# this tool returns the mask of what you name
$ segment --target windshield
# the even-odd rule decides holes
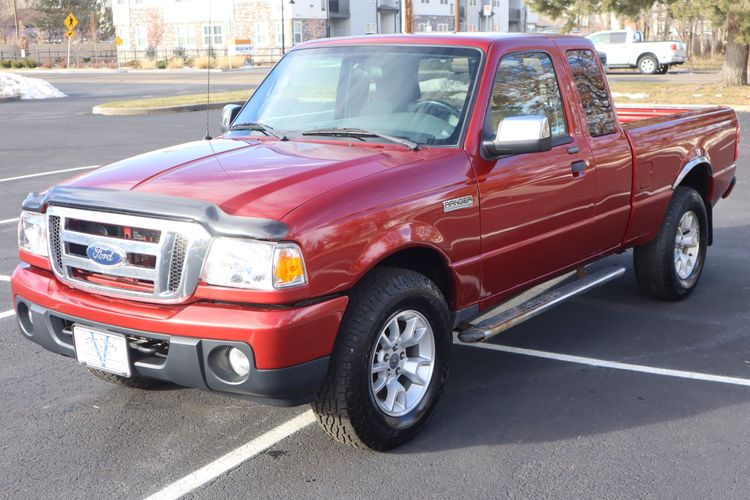
[[[274,69],[249,100],[234,123],[260,123],[291,137],[307,132],[326,129],[360,129],[410,140],[418,144],[457,145],[462,129],[467,107],[476,77],[481,55],[476,49],[441,47],[381,46],[383,45],[302,49],[289,53]],[[376,136],[369,136],[361,140],[384,141]]]

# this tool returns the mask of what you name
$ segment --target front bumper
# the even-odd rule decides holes
[[[132,339],[168,341],[168,350],[153,356],[130,350],[133,375],[171,382],[179,385],[215,391],[281,405],[294,405],[306,402],[324,379],[338,326],[347,302],[347,297],[339,297],[303,307],[275,308],[254,308],[229,304],[199,303],[177,306],[158,306],[102,298],[67,287],[56,280],[49,272],[23,264],[14,271],[12,286],[17,315],[23,336],[50,351],[70,357],[76,357],[70,327],[74,323],[125,335]],[[217,351],[227,347],[238,347],[249,357],[251,368],[250,374],[241,382],[229,381],[215,361]]]

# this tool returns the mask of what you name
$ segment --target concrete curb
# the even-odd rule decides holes
[[[100,106],[93,106],[92,113],[96,115],[117,116],[123,116],[144,115],[157,114],[185,112],[202,111],[206,109],[206,103],[194,104],[160,107],[128,108],[108,108]],[[220,109],[229,104],[242,104],[246,101],[234,101],[212,102],[209,105],[209,109]]]
[[[0,103],[11,102],[19,101],[22,97],[20,95],[16,95],[14,96],[0,97]]]

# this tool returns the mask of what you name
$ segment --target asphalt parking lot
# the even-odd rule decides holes
[[[160,147],[204,137],[204,113],[123,117],[91,116],[91,107],[104,99],[200,91],[203,82],[100,77],[92,84],[78,75],[49,76],[69,99],[0,104],[0,403],[0,498],[138,498],[161,492],[187,476],[192,498],[571,498],[747,498],[750,487],[750,229],[750,114],[739,114],[744,133],[736,189],[715,211],[715,238],[699,288],[686,302],[658,303],[637,294],[630,252],[607,259],[627,266],[626,277],[518,327],[484,347],[456,346],[448,389],[431,424],[417,439],[391,453],[360,452],[331,442],[308,418],[307,408],[273,408],[190,389],[172,388],[149,392],[117,388],[95,378],[71,359],[56,356],[21,338],[11,312],[13,303],[7,280],[16,264],[15,218],[22,198],[83,170],[53,173],[62,170],[99,165]],[[242,88],[242,76],[216,77],[216,88]],[[230,471],[215,461],[248,458]],[[212,112],[211,125],[218,121],[218,112]],[[225,456],[240,447],[241,454]]]

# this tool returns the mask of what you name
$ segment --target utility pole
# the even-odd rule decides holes
[[[15,27],[16,39],[16,45],[20,47],[20,41],[19,24],[18,17],[17,0],[13,0],[14,16]]]
[[[454,31],[459,33],[460,29],[460,0],[454,0]]]
[[[403,17],[402,28],[403,33],[409,34],[412,33],[412,0],[403,0],[403,9],[404,13]]]

